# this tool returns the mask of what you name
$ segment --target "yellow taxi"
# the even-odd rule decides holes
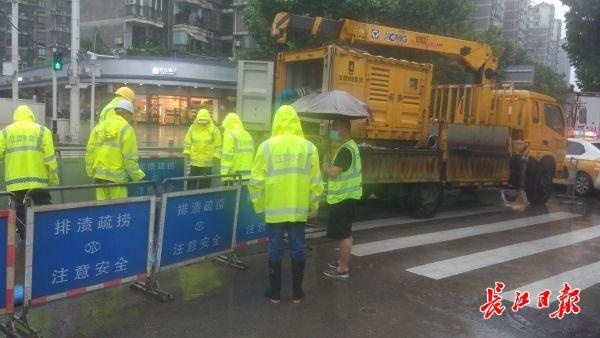
[[[575,194],[579,196],[591,196],[595,191],[600,189],[600,179],[599,175],[600,169],[600,141],[591,141],[575,138],[568,138],[565,166],[569,167],[570,163],[576,164],[576,174],[574,188]],[[556,182],[560,184],[568,184],[566,177]],[[564,173],[569,173],[566,169]]]

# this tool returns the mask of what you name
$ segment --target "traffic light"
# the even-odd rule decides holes
[[[54,71],[58,71],[62,70],[63,66],[63,56],[62,52],[58,51],[54,51],[56,52],[53,52],[52,65],[52,67]]]

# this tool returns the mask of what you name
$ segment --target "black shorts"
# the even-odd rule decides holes
[[[329,204],[330,213],[329,216],[326,237],[330,239],[339,239],[339,240],[348,238],[352,236],[352,223],[356,204],[356,200],[348,199],[335,204]]]

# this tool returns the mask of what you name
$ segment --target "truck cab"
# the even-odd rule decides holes
[[[524,155],[528,157],[527,175],[528,179],[526,185],[529,200],[534,203],[542,203],[547,200],[552,189],[552,178],[563,177],[564,164],[567,144],[567,125],[565,119],[565,114],[560,104],[552,97],[526,90],[515,90],[511,111],[506,110],[504,114],[512,131],[512,139],[511,176],[510,185],[518,185],[519,169],[518,161]]]

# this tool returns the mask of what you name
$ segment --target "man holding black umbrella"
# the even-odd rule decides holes
[[[349,263],[352,245],[352,233],[351,229],[356,201],[362,198],[362,185],[361,160],[358,146],[351,138],[351,125],[348,119],[338,119],[333,122],[330,134],[330,140],[334,143],[340,144],[331,162],[324,161],[323,172],[328,177],[327,196],[330,212],[327,230],[327,238],[340,240],[339,251],[339,256],[337,260],[328,264],[329,268],[322,273],[327,277],[338,279],[347,279],[349,275]]]

